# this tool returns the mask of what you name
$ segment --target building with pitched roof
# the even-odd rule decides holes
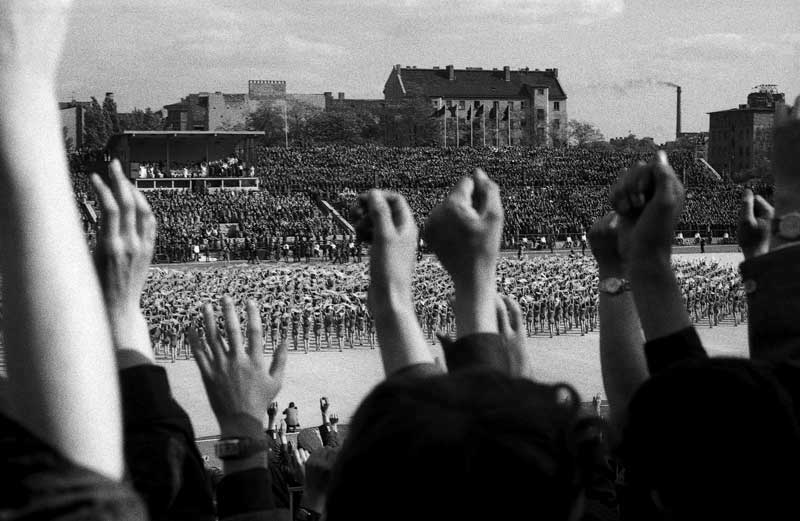
[[[403,67],[399,64],[394,66],[385,84],[383,92],[386,101],[399,102],[403,100],[422,97],[430,103],[433,116],[441,118],[442,140],[448,145],[494,145],[551,145],[562,141],[567,124],[567,96],[559,81],[557,68],[541,70],[528,68],[513,70],[508,66],[491,70],[474,67],[455,69],[453,65],[429,68]]]

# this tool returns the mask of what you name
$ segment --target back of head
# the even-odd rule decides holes
[[[589,478],[583,462],[593,458],[584,451],[582,422],[578,418],[579,398],[572,388],[564,386],[547,386],[485,370],[463,372],[426,378],[393,379],[378,386],[361,404],[351,423],[348,437],[337,459],[328,496],[327,519],[401,519],[512,518],[521,515],[532,518],[567,520],[578,501],[583,486]]]
[[[791,399],[769,372],[745,360],[714,359],[674,367],[652,378],[641,387],[630,406],[627,428],[624,435],[623,453],[631,478],[647,489],[654,491],[660,508],[672,519],[794,519],[798,513],[791,514],[794,495],[800,486],[800,439]]]

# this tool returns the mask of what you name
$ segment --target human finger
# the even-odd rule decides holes
[[[141,241],[150,246],[154,244],[156,236],[156,220],[149,204],[144,195],[139,190],[133,189],[133,193],[136,210],[136,229]]]
[[[385,192],[385,198],[390,209],[393,223],[396,228],[402,228],[413,222],[413,214],[405,198],[400,194],[392,192]]]
[[[91,180],[96,194],[101,206],[103,219],[102,234],[106,240],[119,234],[119,216],[120,210],[112,192],[97,173],[91,175]]]
[[[242,354],[242,341],[241,327],[237,311],[233,301],[228,295],[224,295],[220,301],[224,320],[224,325],[227,337],[228,345],[229,349],[227,354],[234,355]]]
[[[275,349],[272,359],[269,371],[270,375],[276,380],[281,383],[283,382],[286,364],[287,362],[287,346],[285,341],[282,341]]]
[[[484,170],[479,168],[474,171],[473,177],[475,188],[473,195],[473,205],[478,213],[483,215],[490,214],[498,215],[502,213],[502,204],[498,185],[492,180],[489,177]]]
[[[222,346],[221,339],[217,326],[217,322],[215,313],[213,307],[210,303],[206,303],[202,307],[203,323],[204,321],[206,341],[212,354],[212,358],[216,361],[220,361],[225,354],[224,346]]]
[[[768,219],[773,219],[775,214],[774,207],[770,204],[760,195],[756,195],[754,198],[754,213],[755,217],[759,218]]]
[[[120,208],[120,233],[124,235],[136,232],[136,209],[132,185],[124,176],[120,162],[115,159],[109,164],[109,174],[111,189]]]
[[[515,333],[520,333],[523,322],[522,312],[516,300],[507,295],[503,295],[503,297],[510,321],[510,326]]]
[[[475,186],[474,181],[472,176],[463,176],[457,183],[448,196],[448,199],[462,204],[471,203]]]
[[[513,332],[510,325],[510,321],[504,298],[499,293],[496,297],[496,313],[499,331],[502,335],[506,336]]]
[[[204,340],[200,336],[194,327],[190,326],[187,330],[187,334],[195,361],[203,377],[208,377],[211,373],[211,360],[208,348]]]
[[[754,229],[757,225],[754,212],[754,196],[752,191],[749,188],[744,190],[742,198],[742,203],[740,209],[740,222]]]
[[[261,353],[263,330],[262,321],[258,305],[254,300],[248,300],[246,308],[248,321],[247,328],[247,332],[248,340],[246,348],[247,354],[251,356],[256,355],[255,359],[260,362],[262,358]]]
[[[380,190],[370,190],[368,194],[369,214],[371,218],[374,228],[379,234],[384,235],[391,229],[392,219],[392,213],[385,196]]]

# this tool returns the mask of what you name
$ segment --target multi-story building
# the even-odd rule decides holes
[[[709,113],[709,127],[708,160],[712,167],[721,174],[738,178],[750,175],[758,175],[772,152],[772,142],[773,122],[776,104],[785,102],[785,93],[779,93],[775,85],[761,85],[748,95],[747,102],[737,108]]]
[[[386,101],[397,102],[407,99],[424,98],[440,118],[441,140],[449,145],[461,144],[488,145],[550,145],[563,141],[567,124],[567,97],[558,79],[558,69],[532,70],[528,68],[513,70],[508,66],[491,70],[474,67],[455,69],[453,65],[425,69],[395,65],[386,82],[383,93]]]
[[[231,94],[202,92],[188,95],[178,103],[166,105],[168,128],[172,130],[243,130],[246,126],[247,116],[264,102],[279,106],[286,104],[301,103],[312,106],[320,110],[325,110],[325,96],[321,94],[308,94],[286,93],[286,81],[256,80],[249,80],[247,93]]]

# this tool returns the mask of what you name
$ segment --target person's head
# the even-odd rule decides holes
[[[294,408],[295,407],[295,403],[294,402],[290,402],[288,407],[290,408]]]
[[[791,399],[772,374],[747,360],[715,359],[681,364],[659,374],[644,383],[631,402],[622,450],[631,478],[651,493],[656,505],[672,520],[710,519],[795,519],[794,497],[800,487],[800,437]]]
[[[596,456],[600,446],[598,421],[579,418],[579,398],[571,387],[538,384],[528,380],[512,378],[492,370],[459,372],[427,378],[396,378],[383,383],[374,389],[357,410],[333,472],[327,506],[328,519],[506,519],[520,516],[553,520],[572,520],[581,512],[583,487],[591,477],[589,461]]]

